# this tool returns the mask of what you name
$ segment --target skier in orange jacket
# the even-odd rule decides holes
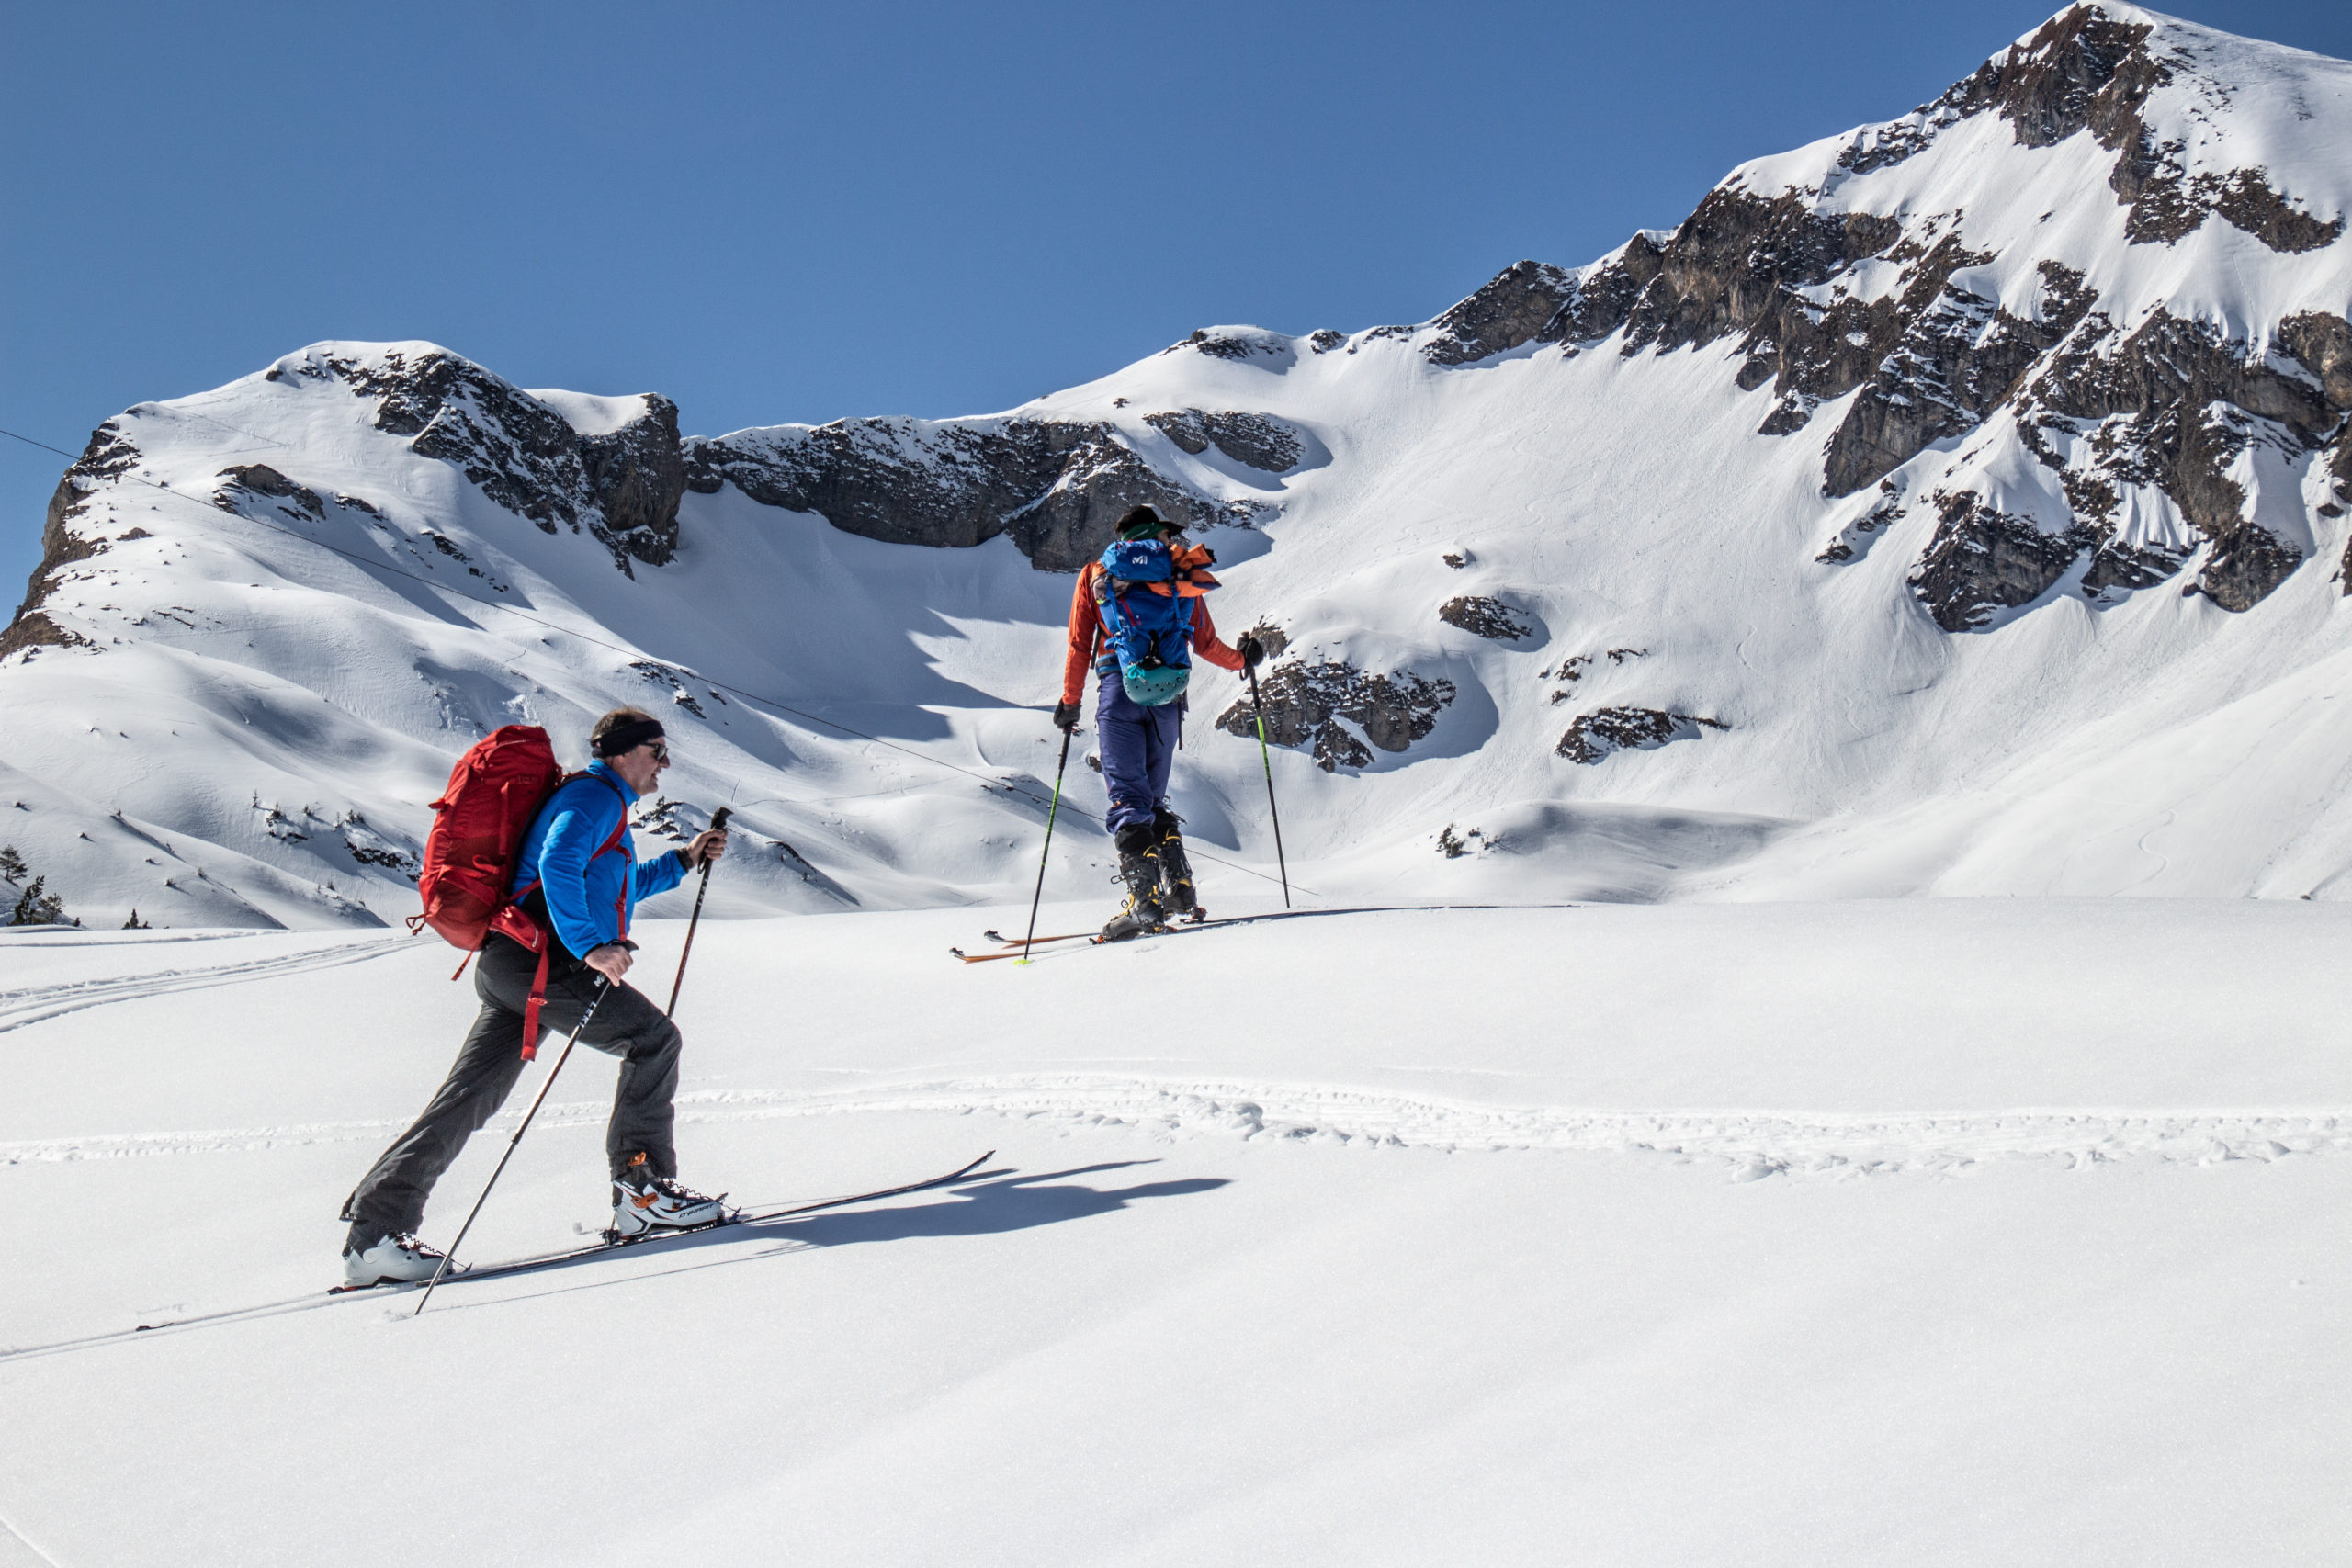
[[[1067,733],[1078,727],[1087,671],[1097,672],[1099,758],[1111,801],[1105,820],[1116,845],[1128,897],[1102,932],[1103,940],[1118,940],[1164,929],[1169,916],[1193,913],[1197,906],[1191,870],[1167,790],[1185,706],[1183,693],[1193,652],[1228,671],[1254,667],[1263,657],[1256,639],[1245,636],[1237,649],[1219,640],[1204,595],[1219,585],[1207,570],[1214,558],[1205,547],[1184,546],[1180,526],[1144,505],[1127,513],[1104,557],[1082,569],[1072,597],[1061,695],[1053,721]]]

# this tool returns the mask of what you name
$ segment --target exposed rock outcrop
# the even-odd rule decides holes
[[[1934,442],[1973,428],[2008,398],[2046,353],[2075,328],[2097,300],[2079,273],[2049,261],[2041,265],[2043,288],[2040,312],[2029,321],[1947,280],[1959,265],[1980,265],[1985,258],[1969,257],[1949,235],[1871,338],[1899,331],[1830,439],[1825,456],[1824,489],[1832,498],[1851,494],[1881,479]]]
[[[1322,660],[1315,662],[1296,661],[1275,668],[1259,682],[1268,741],[1282,746],[1311,745],[1315,762],[1325,771],[1369,766],[1374,757],[1365,743],[1398,754],[1430,734],[1442,709],[1453,702],[1456,691],[1450,680],[1424,678],[1409,671],[1369,674],[1344,661]],[[1229,706],[1216,721],[1216,728],[1244,739],[1256,739],[1256,715],[1246,698]]]
[[[1622,749],[1654,749],[1673,740],[1697,736],[1706,729],[1725,731],[1731,727],[1716,719],[1634,706],[1611,706],[1577,716],[1555,747],[1555,754],[1583,765],[1596,764]]]
[[[1291,339],[1261,329],[1224,328],[1196,330],[1182,341],[1161,351],[1162,355],[1190,350],[1212,358],[1239,363],[1258,363],[1261,368],[1282,370],[1295,362],[1296,351]],[[1324,353],[1337,344],[1325,340],[1340,335],[1318,333],[1308,339],[1311,352]]]
[[[685,490],[685,463],[674,403],[662,396],[648,395],[646,414],[616,430],[581,438],[581,454],[584,480],[604,522],[597,536],[636,559],[658,566],[669,563],[678,544],[678,509]]]
[[[1447,601],[1437,610],[1440,620],[1489,640],[1513,642],[1525,638],[1533,628],[1520,614],[1496,598],[1465,594]]]
[[[257,496],[282,500],[290,503],[292,509],[316,521],[324,517],[323,504],[316,491],[295,482],[267,464],[233,466],[221,471],[220,476],[225,482],[223,492],[215,495],[215,503],[226,510],[236,510],[226,491],[232,489]]]
[[[138,449],[119,420],[110,420],[95,430],[81,457],[65,470],[47,507],[42,536],[43,554],[28,579],[27,593],[5,632],[0,632],[0,658],[31,647],[95,647],[88,638],[59,624],[42,606],[63,581],[68,567],[104,552],[106,542],[87,537],[74,525],[87,507],[93,491],[132,469],[141,458]]]
[[[1039,570],[1074,570],[1099,554],[1126,510],[1145,503],[1190,525],[1250,522],[1257,509],[1246,502],[1221,505],[1150,468],[1105,423],[1016,419],[949,422],[885,419],[842,421],[818,427],[787,426],[689,443],[685,486],[707,494],[729,481],[763,503],[817,513],[844,531],[888,542],[964,547],[1006,533]]]
[[[2300,454],[2342,442],[2346,412],[2352,410],[2352,324],[2329,314],[2305,314],[2281,332],[2280,348],[2318,357],[2327,368],[2287,364],[2224,339],[2211,323],[2184,320],[2159,310],[2120,341],[2103,315],[2093,314],[2019,394],[2021,428],[2046,465],[2063,470],[2075,522],[2104,547],[2125,485],[2154,484],[2175,502],[2182,515],[2213,545],[2195,586],[2224,608],[2243,612],[2274,591],[2301,560],[2301,551],[2243,516],[2247,497],[2227,470],[2257,440]],[[2144,584],[2161,563],[2143,555],[2099,570],[2098,586]],[[2068,463],[2058,453],[2060,441],[2086,445],[2088,457]]]
[[[2198,230],[2210,216],[2218,216],[2277,251],[2294,254],[2331,244],[2344,233],[2345,218],[2322,219],[2287,194],[2275,190],[2264,168],[2188,171],[2183,141],[2159,142],[2142,117],[2150,92],[2173,81],[2180,62],[2161,57],[2150,48],[2152,30],[2146,24],[2110,16],[2097,4],[2077,5],[1905,120],[1860,131],[1840,156],[1840,167],[1862,175],[1914,156],[1947,127],[1988,111],[2011,123],[2018,145],[2048,148],[2087,130],[2103,148],[2120,153],[2109,181],[2119,200],[2129,208],[2126,233],[2132,243],[2171,243]]]
[[[1644,231],[1634,234],[1618,253],[1577,273],[1573,295],[1564,303],[1541,333],[1544,340],[1573,345],[1606,337],[1625,324],[1643,292],[1658,275],[1668,237]]]
[[[2087,528],[2075,527],[2056,536],[2043,531],[2032,519],[1998,510],[1974,492],[1964,491],[1936,496],[1941,525],[1908,581],[1916,595],[1943,630],[1956,633],[1979,626],[2003,609],[2027,604],[2045,593],[2096,539]]]
[[[1433,365],[1458,366],[1488,357],[1536,341],[1577,294],[1575,275],[1557,266],[1522,259],[1435,319],[1436,334],[1423,348],[1424,355]]]
[[[1966,244],[1961,214],[1930,220],[1910,239],[1895,218],[1817,209],[1818,191],[1753,192],[1734,182],[1713,191],[1650,259],[1638,245],[1592,269],[1545,335],[1577,341],[1614,330],[1621,318],[1596,301],[1634,295],[1622,318],[1624,353],[1665,352],[1738,334],[1743,389],[1772,382],[1778,401],[1759,430],[1783,435],[1804,428],[1818,405],[1861,389],[1824,451],[1824,490],[1833,498],[1857,493],[1938,442],[1964,434],[2021,398],[2077,421],[2132,417],[2135,430],[2101,436],[2140,482],[2158,484],[2213,547],[2197,587],[2233,610],[2256,604],[2293,568],[2298,551],[2238,516],[2245,497],[2221,471],[2255,436],[2245,419],[2205,405],[2219,399],[2258,419],[2282,420],[2305,450],[2323,442],[2347,402],[2331,391],[2322,418],[2308,417],[2314,401],[2281,392],[2290,377],[2264,376],[2244,346],[2216,355],[2217,337],[2160,314],[2120,344],[2079,271],[2044,260],[2034,308],[2020,314],[1969,287],[1968,271],[1996,259]],[[1987,113],[2007,121],[2019,146],[2051,148],[2086,130],[2118,155],[2111,181],[2135,243],[2177,241],[2215,213],[2282,253],[2332,244],[2345,227],[2274,189],[2262,168],[2189,172],[2179,145],[2155,146],[2143,116],[2152,91],[2173,81],[2179,62],[2151,51],[2151,27],[2077,5],[1905,120],[1860,132],[1838,157],[1838,169],[1862,175],[1913,157],[1951,125]],[[2026,538],[2076,539],[2098,553],[2084,587],[2094,594],[2161,581],[2186,555],[2114,538],[2120,465],[2069,474],[2068,497],[2090,506],[2059,534],[2010,526],[1989,502],[1948,522],[1916,575],[1939,618],[1973,624],[2047,573],[2050,546]],[[1848,290],[1855,264],[1874,258],[1904,266],[1894,289]],[[2086,377],[2106,389],[2098,398],[2068,395],[2093,364],[2128,367]],[[1842,536],[1822,551],[1825,561],[1852,558],[1857,540]],[[2307,360],[2325,333],[2307,328],[2301,338]],[[2207,340],[2177,353],[2197,331]]]
[[[1159,430],[1187,454],[1201,455],[1213,446],[1234,461],[1268,473],[1281,474],[1299,466],[1305,448],[1295,429],[1280,420],[1265,414],[1236,412],[1207,412],[1197,409],[1147,414],[1144,422]]]
[[[1676,232],[1659,258],[1659,269],[1629,314],[1623,350],[1629,355],[1653,347],[1663,353],[1765,327],[1756,339],[1758,349],[1778,339],[1770,325],[1801,303],[1791,291],[1825,283],[1851,263],[1884,251],[1902,236],[1898,220],[1864,213],[1823,213],[1788,191],[1768,197],[1726,186],[1712,191]]]
[[[378,400],[372,422],[378,430],[409,437],[412,451],[453,464],[492,501],[549,533],[587,530],[612,552],[616,565],[632,575],[631,560],[659,566],[673,558],[677,543],[677,507],[684,488],[684,462],[673,402],[649,394],[644,413],[615,432],[582,437],[560,412],[465,358],[441,351],[413,355],[393,348],[368,361],[324,356],[270,370],[273,380],[289,374],[342,380],[356,395]]]

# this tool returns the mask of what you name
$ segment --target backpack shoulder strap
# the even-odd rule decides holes
[[[620,785],[605,775],[595,773],[588,769],[565,775],[559,784],[559,788],[581,779],[594,778],[606,784],[620,798],[622,807],[620,818],[614,830],[596,852],[600,855],[615,848],[619,842],[627,829],[628,812],[631,802]]]
[[[628,829],[628,802],[617,784],[601,775],[583,770],[563,775],[548,798],[551,803],[556,794],[575,782],[596,777],[622,797],[622,810],[615,828],[591,857],[591,861],[616,849]],[[535,874],[520,886],[509,903],[516,904],[539,884],[539,878]]]

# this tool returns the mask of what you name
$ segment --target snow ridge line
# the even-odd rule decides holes
[[[1461,1152],[1541,1151],[1607,1152],[1727,1162],[1741,1181],[1784,1172],[1849,1175],[1953,1170],[1994,1159],[2047,1158],[2075,1168],[2132,1158],[2200,1163],[2352,1152],[2352,1107],[2263,1110],[2030,1109],[1896,1115],[1737,1110],[1627,1111],[1561,1107],[1510,1107],[1306,1085],[1189,1083],[1072,1076],[914,1083],[845,1094],[808,1095],[705,1092],[680,1097],[682,1121],[714,1122],[843,1112],[945,1111],[1058,1121],[1079,1125],[1129,1126],[1167,1137],[1206,1134]]]
[[[1735,1181],[1781,1174],[1828,1176],[1953,1172],[1991,1160],[2049,1159],[2071,1169],[2138,1158],[2200,1165],[2352,1152],[2352,1107],[2260,1110],[2030,1109],[1897,1115],[1758,1111],[1603,1111],[1565,1107],[1509,1107],[1306,1085],[1242,1086],[1067,1075],[908,1083],[845,1092],[695,1091],[678,1097],[682,1122],[709,1123],[848,1114],[976,1114],[1140,1131],[1157,1137],[1225,1136],[1342,1146],[1413,1148],[1449,1152],[1599,1152],[1726,1165]],[[0,1165],[256,1150],[379,1140],[406,1122],[371,1119],[253,1129],[99,1135],[0,1144]],[[603,1126],[608,1108],[590,1100],[544,1106],[539,1125],[557,1128]],[[512,1125],[514,1110],[492,1121]]]
[[[50,987],[0,993],[0,1033],[68,1013],[107,1004],[354,964],[379,957],[410,942],[405,935],[354,943],[340,943],[325,950],[224,964],[66,983]]]

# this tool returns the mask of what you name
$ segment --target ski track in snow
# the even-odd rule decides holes
[[[412,941],[406,934],[368,942],[338,943],[324,950],[238,963],[65,983],[53,986],[0,992],[0,1034],[64,1014],[93,1007],[360,963],[387,954]]]
[[[1908,1173],[1951,1174],[1989,1160],[2045,1159],[2072,1169],[2138,1158],[2201,1165],[2352,1152],[2352,1107],[2279,1110],[2036,1109],[1918,1114],[1822,1113],[1762,1111],[1628,1111],[1498,1106],[1310,1086],[1182,1083],[1077,1075],[910,1083],[845,1094],[714,1090],[679,1096],[681,1122],[712,1123],[847,1114],[972,1113],[1137,1131],[1164,1138],[1219,1136],[1448,1152],[1594,1152],[1724,1164],[1736,1182],[1781,1174],[1838,1178]],[[0,1144],[0,1165],[183,1155],[378,1141],[405,1122],[370,1120],[247,1129],[111,1134]],[[601,1127],[608,1109],[597,1101],[545,1106],[539,1126]],[[492,1122],[511,1126],[519,1112],[509,1110]]]

